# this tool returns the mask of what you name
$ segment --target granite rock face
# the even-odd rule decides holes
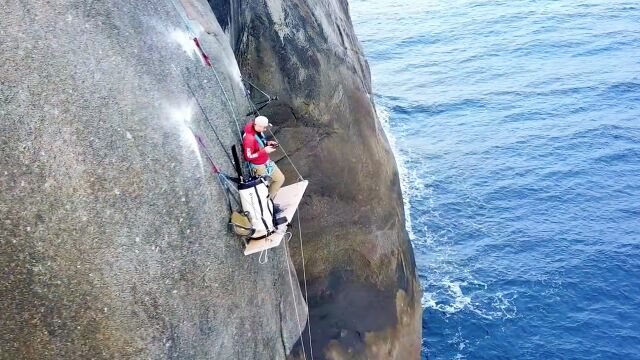
[[[191,41],[183,18],[194,18],[191,25],[211,57],[230,99],[240,112],[247,112],[234,55],[207,2],[134,2],[121,0],[109,1],[5,1],[0,20],[0,359],[282,359],[291,350],[305,325],[306,309],[293,273],[300,325],[297,321],[283,247],[269,253],[269,263],[260,266],[256,257],[243,257],[241,243],[225,229],[228,211],[222,192],[191,132],[204,136],[211,155],[222,169],[231,173],[231,165],[194,99],[199,100],[226,148],[239,140],[236,126],[213,73],[202,62]]]
[[[369,68],[353,29],[346,0],[271,0],[252,2],[209,0],[218,19],[229,36],[244,76],[279,96],[280,101],[262,111],[276,126],[276,134],[286,146],[297,168],[310,183],[300,211],[304,239],[305,267],[309,285],[309,302],[312,344],[317,358],[419,359],[421,338],[421,292],[416,277],[413,251],[405,229],[402,200],[395,160],[376,114],[373,101]],[[298,176],[285,158],[277,162],[291,181]],[[299,276],[302,272],[301,250],[298,245],[293,257]],[[304,356],[299,342],[291,357]],[[307,356],[310,351],[306,329],[304,339]],[[300,244],[295,237],[291,244]]]
[[[241,241],[228,233],[225,197],[207,162],[207,154],[226,172],[233,173],[226,150],[240,139],[236,119],[242,127],[248,107],[239,73],[281,98],[263,111],[276,126],[276,133],[310,186],[301,208],[312,342],[316,359],[407,359],[420,357],[420,294],[411,247],[404,226],[403,206],[393,156],[374,112],[368,67],[351,26],[346,1],[328,0],[293,1],[165,0],[158,2],[35,1],[6,3],[0,15],[0,320],[0,359],[160,359],[278,359],[302,357],[302,343],[310,359],[306,324],[307,308],[303,300],[301,250],[297,234],[291,241],[291,258],[282,246],[269,252],[269,262],[260,266],[256,256],[243,257]],[[190,36],[197,35],[218,73],[205,66]],[[288,161],[278,161],[291,183],[296,177]],[[199,148],[193,133],[203,137],[208,151]]]

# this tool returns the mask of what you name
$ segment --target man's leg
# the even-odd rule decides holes
[[[285,180],[284,174],[281,171],[274,163],[274,167],[272,175],[271,174],[272,181],[269,187],[269,196],[272,200],[273,199],[283,184]]]

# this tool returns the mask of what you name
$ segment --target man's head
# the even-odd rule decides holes
[[[267,127],[272,125],[268,121],[267,117],[263,116],[259,116],[255,118],[254,123],[254,128],[256,132],[263,132]]]

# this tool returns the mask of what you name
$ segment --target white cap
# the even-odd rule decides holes
[[[272,124],[270,124],[268,118],[264,116],[259,116],[255,118],[254,123],[257,125],[265,127],[270,126],[272,126]]]

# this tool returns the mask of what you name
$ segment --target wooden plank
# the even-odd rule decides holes
[[[285,216],[288,220],[289,223],[292,220],[306,189],[308,185],[308,180],[304,180],[294,184],[281,188],[276,195],[274,199],[274,203],[278,205],[283,211],[280,216]]]
[[[279,226],[274,234],[264,239],[250,241],[245,248],[244,254],[248,255],[256,253],[266,249],[272,248],[277,246],[281,243],[286,231],[288,223],[292,220],[307,187],[309,181],[305,180],[300,182],[280,188],[273,201],[283,210],[280,216],[284,216],[287,218],[287,222]]]

